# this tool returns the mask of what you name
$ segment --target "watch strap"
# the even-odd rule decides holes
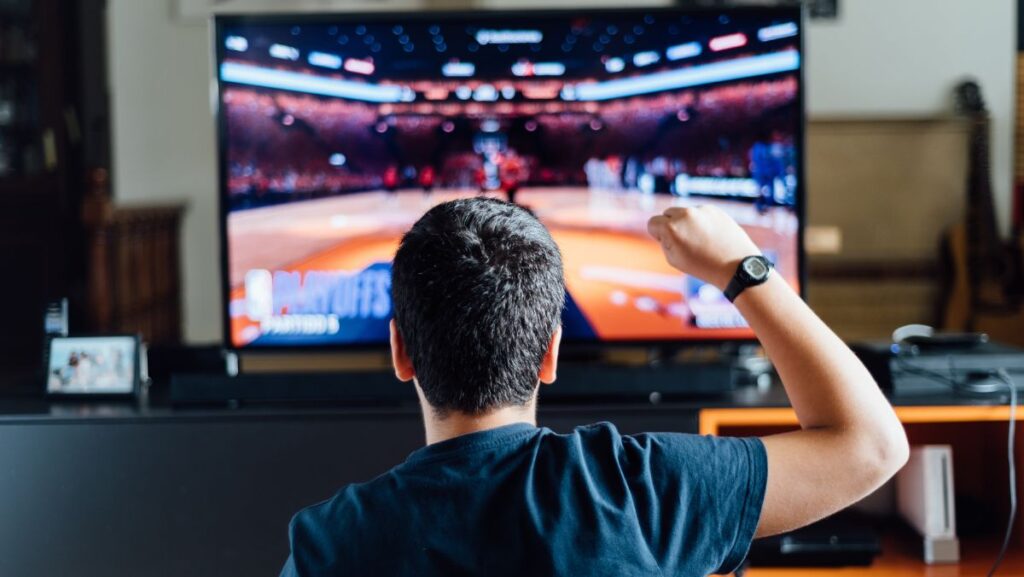
[[[723,292],[726,298],[732,303],[746,287],[739,277],[739,275],[734,275]]]

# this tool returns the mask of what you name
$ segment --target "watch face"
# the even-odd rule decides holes
[[[743,261],[743,268],[745,273],[753,280],[761,280],[768,272],[768,268],[762,258],[749,258]]]

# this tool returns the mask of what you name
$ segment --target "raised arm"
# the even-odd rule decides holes
[[[807,306],[780,276],[773,273],[765,284],[744,290],[734,303],[751,326],[780,375],[802,430],[762,438],[768,454],[768,484],[757,536],[761,537],[796,529],[850,505],[876,489],[900,469],[908,458],[908,445],[902,425],[866,369],[843,342]],[[722,211],[710,206],[672,209],[649,220],[649,231],[661,244],[670,265],[724,289],[744,257],[761,253],[741,227]]]

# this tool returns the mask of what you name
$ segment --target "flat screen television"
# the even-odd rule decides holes
[[[793,287],[802,287],[803,127],[800,8],[747,7],[724,9],[645,9],[509,12],[224,16],[215,21],[225,339],[235,349],[384,346],[388,341],[390,262],[402,235],[431,205],[454,198],[481,195],[510,199],[533,211],[549,228],[564,255],[567,290],[563,335],[568,343],[669,343],[750,339],[754,336],[734,307],[714,287],[671,269],[646,231],[647,218],[672,206],[715,203],[741,223]]]

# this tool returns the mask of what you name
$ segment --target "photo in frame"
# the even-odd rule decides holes
[[[114,335],[116,336],[54,337],[48,343],[48,358],[46,378],[46,393],[51,396],[79,396],[132,397],[138,392],[141,372],[141,341],[137,335]]]

